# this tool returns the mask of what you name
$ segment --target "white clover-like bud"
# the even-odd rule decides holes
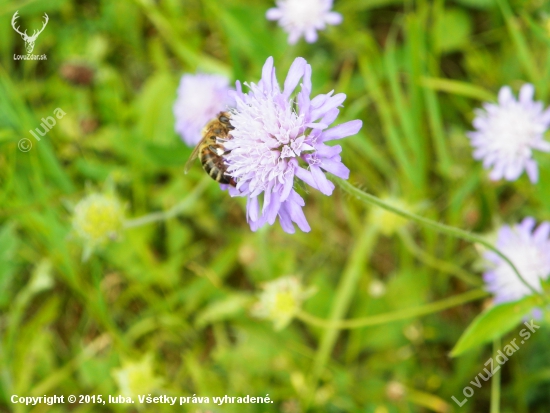
[[[113,369],[111,374],[115,381],[119,390],[119,394],[125,397],[135,398],[139,395],[153,393],[160,390],[164,384],[164,380],[159,376],[155,375],[154,371],[153,358],[151,354],[147,354],[139,361],[124,361],[120,369]]]
[[[94,193],[81,200],[76,206],[74,210],[72,223],[74,231],[83,242],[85,247],[84,259],[87,259],[94,249],[118,238],[122,231],[124,223],[124,209],[118,199],[112,195],[108,194]]]
[[[275,330],[280,330],[288,325],[301,308],[303,302],[314,293],[314,288],[305,289],[297,278],[293,276],[285,276],[273,281],[265,283],[259,297],[259,301],[252,310],[255,316],[273,321]]]

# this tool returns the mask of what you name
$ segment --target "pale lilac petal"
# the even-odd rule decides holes
[[[530,238],[530,234],[535,226],[536,224],[536,220],[532,217],[527,217],[523,219],[523,220],[517,227],[521,230],[521,234],[525,235],[524,240],[526,240]]]
[[[341,105],[346,98],[346,96],[344,93],[340,93],[330,98],[321,106],[315,109],[311,113],[311,119],[314,120],[318,119],[322,116],[327,112]]]
[[[331,195],[334,189],[334,184],[328,180],[324,174],[319,167],[312,165],[310,167],[311,172],[316,184],[319,191],[326,195]]]
[[[202,137],[201,131],[205,124],[216,117],[220,111],[224,111],[235,105],[235,101],[231,94],[228,79],[219,75],[203,74],[198,74],[194,75],[186,74],[182,76],[177,92],[177,98],[173,106],[173,110],[175,118],[175,129],[185,143],[190,146],[195,147]]]
[[[287,209],[282,208],[279,212],[279,221],[282,228],[286,233],[293,234],[295,233],[295,229],[291,219],[290,214],[285,210]]]
[[[500,105],[505,105],[513,101],[514,99],[511,88],[509,86],[505,86],[500,89],[498,96],[498,101]]]
[[[276,8],[271,8],[267,10],[266,14],[266,18],[269,20],[280,20],[283,15],[282,11],[280,9]]]
[[[257,196],[252,198],[248,198],[247,206],[248,216],[249,217],[251,221],[257,221],[259,212],[259,205]]]
[[[305,203],[293,188],[294,176],[326,195],[331,195],[335,188],[325,175],[325,171],[345,179],[349,178],[349,169],[342,164],[340,154],[342,149],[340,145],[330,146],[323,144],[324,139],[340,139],[355,133],[361,128],[361,121],[352,121],[327,130],[336,119],[339,112],[337,108],[345,100],[345,95],[330,93],[311,98],[311,66],[302,58],[295,59],[286,77],[282,92],[277,81],[272,56],[263,65],[261,80],[257,84],[246,83],[250,90],[245,95],[239,88],[235,94],[235,107],[231,112],[230,121],[232,126],[231,139],[224,141],[225,152],[224,157],[228,172],[236,182],[236,187],[229,187],[230,196],[247,196],[247,219],[253,231],[266,224],[274,225],[277,215],[285,232],[294,233],[294,223],[303,231],[309,231],[310,227],[302,210]],[[291,97],[302,79],[296,101]],[[309,171],[299,165],[309,164]],[[319,117],[323,120],[314,123]]]
[[[295,171],[295,175],[300,179],[315,189],[319,189],[310,171],[308,171],[300,167],[298,167]]]
[[[526,282],[536,290],[542,292],[541,280],[547,279],[550,274],[550,223],[544,222],[537,229],[535,219],[528,216],[520,223],[512,227],[502,226],[498,232],[498,236],[495,246],[507,257],[512,261]],[[487,269],[483,275],[486,290],[494,294],[494,303],[501,303],[515,301],[533,293],[531,289],[527,288],[503,258],[490,250],[483,255]]]
[[[345,165],[340,162],[332,161],[328,159],[322,161],[321,166],[323,169],[343,179],[349,179],[349,175],[350,171]]]
[[[519,102],[525,105],[532,103],[534,96],[535,90],[533,85],[531,84],[524,84],[520,90],[519,97]]]
[[[336,25],[340,24],[343,20],[343,18],[341,14],[336,12],[330,12],[325,15],[325,22],[331,25]]]
[[[277,2],[277,8],[269,9],[265,16],[270,20],[278,20],[278,24],[289,34],[288,42],[293,45],[300,37],[304,36],[307,42],[311,43],[317,41],[317,30],[321,30],[325,28],[326,24],[340,24],[342,20],[342,16],[338,13],[331,11],[332,7],[332,1],[319,0],[317,1],[293,0],[281,0]]]
[[[539,175],[538,166],[536,162],[531,159],[526,161],[526,171],[528,176],[531,183],[536,184],[538,181]]]
[[[533,238],[535,242],[535,243],[540,244],[547,242],[550,235],[550,223],[548,222],[542,222],[538,227],[533,233]]]
[[[500,89],[498,99],[498,104],[483,104],[484,110],[480,109],[475,110],[476,117],[473,122],[476,131],[467,134],[474,149],[473,154],[474,159],[482,161],[485,169],[492,169],[489,174],[490,180],[497,180],[503,178],[509,181],[516,181],[525,171],[532,183],[538,182],[538,167],[536,162],[533,158],[533,151],[537,150],[550,153],[550,142],[544,141],[544,136],[550,126],[550,109],[544,110],[544,103],[533,101],[535,90],[532,84],[524,84],[521,89],[517,101],[510,87],[505,86]]]
[[[305,33],[305,38],[306,42],[310,43],[314,43],[317,39],[317,33],[314,27],[311,28],[307,29]]]
[[[284,83],[283,95],[287,100],[293,92],[302,77],[303,77],[307,63],[303,58],[299,57],[295,59],[290,68],[287,76]]]
[[[266,61],[262,69],[262,82],[264,86],[269,91],[271,91],[273,87],[272,80],[273,73],[274,69],[274,60],[272,56],[270,56]]]
[[[324,142],[337,139],[340,139],[357,134],[362,127],[362,120],[354,120],[336,126],[323,132],[322,139]]]
[[[265,218],[267,222],[269,225],[273,225],[274,223],[280,208],[281,204],[280,199],[279,201],[279,196],[280,195],[275,192],[273,193],[272,194],[272,198],[264,212]]]

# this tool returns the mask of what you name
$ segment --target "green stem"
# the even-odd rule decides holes
[[[490,413],[500,413],[500,386],[501,382],[500,377],[500,373],[501,369],[498,369],[495,373],[492,378],[491,387],[491,396]],[[500,347],[501,341],[499,337],[493,341],[493,360],[494,360]]]
[[[404,229],[403,229],[397,233],[405,247],[416,257],[425,264],[441,271],[454,275],[458,278],[467,283],[474,286],[478,286],[482,285],[482,281],[461,268],[456,266],[455,265],[439,259],[427,253],[417,246],[409,233]]]
[[[378,206],[403,217],[436,230],[442,233],[450,235],[470,242],[479,244],[492,251],[504,260],[512,269],[522,283],[535,295],[540,296],[548,305],[548,299],[544,294],[536,290],[525,280],[511,260],[493,245],[481,237],[455,227],[449,226],[398,208],[387,203],[380,199],[357,188],[348,182],[342,179],[333,176],[334,182],[338,184],[343,190],[356,197],[361,201]]]
[[[125,229],[132,228],[156,222],[164,221],[173,218],[193,205],[207,187],[211,180],[210,178],[204,177],[199,183],[192,192],[187,195],[182,201],[175,205],[170,209],[166,211],[151,213],[135,219],[127,220],[124,224]]]
[[[342,275],[333,300],[329,318],[331,324],[338,324],[345,315],[349,308],[353,294],[357,291],[357,284],[364,271],[365,266],[373,249],[377,234],[377,229],[373,226],[365,224],[355,244]],[[339,328],[327,328],[323,333],[316,353],[312,370],[310,393],[308,402],[311,403],[319,379],[329,358],[339,333]]]
[[[488,295],[488,292],[482,290],[476,289],[463,294],[444,299],[436,302],[409,309],[400,310],[383,314],[350,320],[343,320],[333,322],[318,318],[310,314],[301,311],[297,314],[297,318],[309,324],[324,328],[339,329],[350,329],[368,327],[417,317],[439,312],[446,309],[461,305],[468,302],[480,299]]]

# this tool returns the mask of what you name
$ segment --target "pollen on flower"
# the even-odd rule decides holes
[[[140,395],[145,395],[160,390],[164,384],[164,380],[160,377],[154,374],[153,358],[151,354],[147,354],[139,361],[125,361],[120,369],[114,369],[111,374],[116,383],[120,393],[123,397],[129,397],[134,398]]]
[[[268,319],[274,322],[274,326],[276,330],[282,329],[288,325],[301,308],[303,301],[313,294],[314,290],[312,288],[305,290],[298,279],[292,276],[285,276],[273,281],[266,283],[263,288],[264,291],[259,295],[259,301],[253,309],[253,314],[258,317]]]
[[[484,109],[478,109],[473,124],[476,130],[468,134],[474,149],[473,157],[478,160],[482,160],[484,169],[491,169],[489,176],[491,180],[505,179],[509,181],[515,181],[525,170],[532,183],[536,183],[538,179],[538,166],[532,155],[534,150],[550,152],[550,143],[544,140],[543,136],[550,126],[550,109],[544,110],[543,103],[534,101],[534,86],[527,84],[521,88],[518,101],[513,95],[510,87],[506,86],[499,91],[498,104],[485,103]]]
[[[514,265],[528,284],[536,291],[543,291],[541,282],[550,276],[550,223],[544,222],[535,229],[536,222],[533,218],[527,217],[519,224],[512,226],[503,226],[498,232],[496,246]],[[483,255],[486,269],[483,277],[488,291],[494,294],[496,303],[514,301],[533,293],[519,278],[507,262],[494,252],[486,250]]]
[[[96,247],[103,245],[110,241],[117,239],[122,230],[124,221],[124,208],[114,196],[107,194],[95,193],[89,195],[80,201],[75,207],[72,222],[73,228],[76,233],[83,241],[87,249],[92,250]]]

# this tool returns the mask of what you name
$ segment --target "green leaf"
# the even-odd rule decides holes
[[[454,0],[458,3],[472,8],[481,9],[488,9],[493,8],[497,5],[495,0]]]
[[[458,50],[468,45],[468,41],[472,30],[472,23],[469,15],[465,11],[458,9],[448,9],[437,19],[434,32],[436,49],[442,53]]]
[[[16,235],[14,223],[6,223],[0,230],[0,308],[2,308],[8,304],[10,300],[12,292],[12,288],[11,287],[16,270],[15,259],[16,252],[19,246],[19,240]]]
[[[496,101],[496,96],[492,93],[484,88],[476,85],[465,82],[449,79],[429,77],[423,77],[421,80],[422,85],[434,90],[445,92],[456,95],[477,99],[483,101]]]
[[[453,358],[465,352],[504,335],[515,327],[536,307],[540,305],[540,297],[536,296],[530,296],[518,301],[497,305],[490,308],[477,316],[464,332],[453,349],[450,354]]]
[[[196,319],[196,323],[197,327],[203,327],[214,322],[233,318],[243,310],[250,302],[252,298],[249,295],[239,294],[237,295],[233,295],[225,299],[215,302],[199,313]]]

